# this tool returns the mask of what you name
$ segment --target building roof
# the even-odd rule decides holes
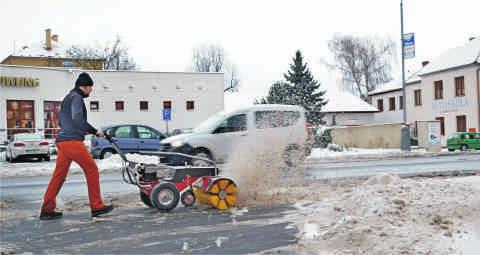
[[[448,50],[443,53],[430,63],[421,71],[419,75],[421,76],[450,69],[464,66],[477,63],[480,63],[480,37],[471,40],[465,45],[454,48]]]
[[[402,90],[402,85],[401,81],[396,80],[392,80],[392,81],[386,83],[378,86],[376,89],[368,93],[369,96],[377,95],[392,92],[398,91]],[[424,69],[419,69],[406,79],[406,85],[412,84],[415,83],[422,81],[421,80],[420,76],[418,74]]]
[[[332,90],[328,90],[326,94],[327,100],[328,98],[328,103],[324,107],[322,111],[327,113],[330,112],[377,112],[378,110],[377,108],[369,104],[358,97],[350,93],[346,92]]]
[[[66,55],[66,50],[69,48],[63,44],[59,42],[56,42],[52,40],[52,49],[48,51],[45,47],[45,43],[44,41],[35,43],[30,44],[32,45],[22,47],[18,50],[13,55],[17,56],[30,57],[49,57],[66,58],[67,54]]]

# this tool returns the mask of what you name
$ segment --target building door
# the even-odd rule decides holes
[[[56,138],[58,134],[59,126],[58,112],[60,111],[61,102],[55,101],[44,101],[44,130],[45,138],[50,139]]]
[[[7,135],[9,139],[11,135],[18,133],[31,133],[35,132],[34,106],[34,100],[7,100]]]
[[[457,132],[466,132],[466,116],[464,115],[460,115],[462,116],[458,116],[456,117],[457,123]]]

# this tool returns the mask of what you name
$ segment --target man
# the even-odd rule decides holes
[[[66,178],[70,165],[72,161],[76,162],[83,170],[87,181],[89,200],[93,218],[113,211],[113,205],[109,205],[105,206],[101,198],[98,167],[83,143],[86,133],[93,134],[103,138],[105,135],[101,130],[97,130],[87,122],[87,114],[85,105],[83,99],[89,96],[92,92],[94,83],[90,76],[86,73],[81,73],[78,77],[75,83],[75,88],[70,91],[65,97],[62,102],[59,114],[59,120],[60,130],[56,142],[58,150],[58,156],[56,162],[56,166],[45,194],[40,216],[40,220],[47,220],[61,218],[63,214],[56,211],[56,197],[62,186]]]

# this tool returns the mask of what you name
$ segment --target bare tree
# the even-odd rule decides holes
[[[90,59],[101,58],[105,59],[104,65],[104,69],[113,70],[135,70],[137,67],[135,62],[131,56],[129,55],[129,51],[127,47],[123,46],[123,42],[118,35],[113,43],[108,42],[102,47],[80,46],[73,45],[66,51],[67,57],[79,59]]]
[[[394,50],[395,46],[394,42],[389,38],[357,37],[349,35],[335,35],[328,43],[329,48],[334,57],[334,64],[329,65],[336,69],[342,74],[342,78],[344,85],[354,93],[360,96],[364,101],[368,101],[368,92],[375,90],[378,85],[392,80],[391,73],[391,63],[395,58]]]
[[[240,85],[240,81],[239,77],[238,70],[235,65],[231,64],[226,58],[225,51],[223,47],[217,44],[203,44],[199,46],[194,48],[192,57],[193,71],[198,72],[223,72],[225,76],[225,82],[224,91],[236,91]]]

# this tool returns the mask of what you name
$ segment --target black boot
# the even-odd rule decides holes
[[[62,212],[57,212],[53,211],[55,212],[41,212],[40,216],[40,220],[51,220],[60,218],[64,215],[63,214]]]
[[[109,205],[105,206],[101,209],[94,211],[92,211],[92,217],[95,217],[100,216],[106,214],[110,212],[114,209],[113,205]]]

